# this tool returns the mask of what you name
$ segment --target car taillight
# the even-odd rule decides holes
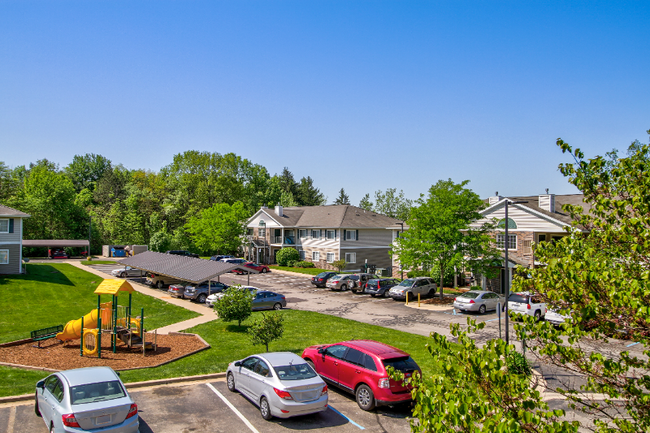
[[[469,302],[470,304],[474,304],[475,302],[472,298]]]
[[[80,427],[80,426],[76,419],[74,414],[65,414],[63,415],[62,416],[62,421],[65,426],[72,427]]]
[[[284,399],[289,400],[293,400],[289,392],[280,390],[276,388],[273,388],[275,393],[281,398]]]
[[[321,395],[323,395],[327,394],[328,390],[328,386],[326,385],[325,385],[322,390],[321,393]]]
[[[381,388],[388,388],[390,387],[390,383],[389,378],[380,378],[378,382],[378,387]]]
[[[137,404],[133,403],[131,406],[129,411],[126,417],[126,419],[128,419],[136,415],[137,415],[138,411]]]
[[[529,304],[527,304],[527,309],[531,309],[531,305]]]
[[[281,296],[281,299],[285,300],[286,299],[285,296]]]

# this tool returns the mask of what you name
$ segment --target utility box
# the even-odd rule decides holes
[[[132,245],[131,248],[131,253],[134,255],[144,252],[148,251],[148,246],[146,245]]]

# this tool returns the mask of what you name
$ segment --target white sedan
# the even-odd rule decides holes
[[[230,363],[227,370],[227,385],[229,390],[233,392],[239,391],[259,407],[262,417],[267,420],[273,417],[284,418],[301,415],[323,412],[328,409],[328,387],[318,374],[299,356],[290,352],[277,352],[253,355],[241,360]]]

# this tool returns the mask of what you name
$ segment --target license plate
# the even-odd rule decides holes
[[[109,423],[111,420],[111,416],[109,415],[105,415],[107,416],[101,416],[96,418],[96,424],[99,425]]]

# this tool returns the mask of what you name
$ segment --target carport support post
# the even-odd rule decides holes
[[[144,309],[142,306],[141,310],[140,323],[140,333],[141,341],[143,352],[143,357],[145,354],[145,350],[144,331]]]

